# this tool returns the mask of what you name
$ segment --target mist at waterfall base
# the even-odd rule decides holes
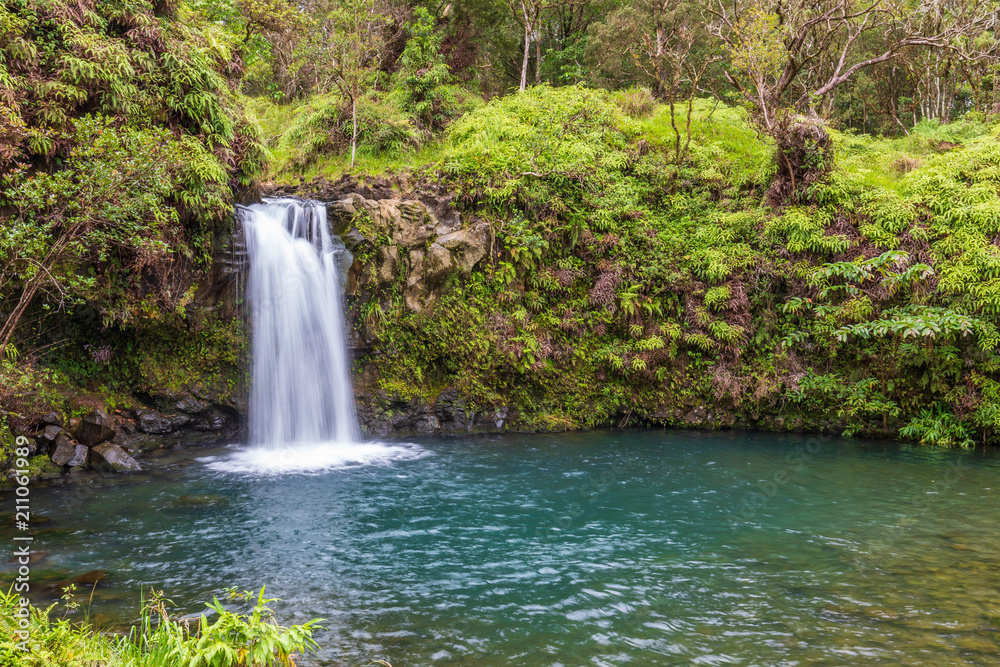
[[[289,199],[274,199],[238,209],[246,245],[247,261],[245,302],[250,314],[252,373],[248,410],[250,443],[229,457],[211,464],[215,469],[230,472],[274,473],[315,472],[348,466],[378,464],[397,459],[410,459],[424,455],[424,450],[415,445],[361,442],[350,377],[350,360],[347,344],[347,329],[342,306],[343,277],[351,261],[349,253],[337,237],[330,234],[325,204]]]

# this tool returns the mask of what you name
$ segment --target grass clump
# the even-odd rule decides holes
[[[432,155],[444,129],[466,113],[482,105],[481,97],[453,84],[443,84],[433,88],[434,96],[431,102],[414,102],[412,93],[402,87],[372,92],[359,99],[357,105],[358,135],[358,172],[378,173],[384,165],[409,166],[429,163],[423,155]],[[277,104],[261,98],[252,101],[251,110],[256,115],[272,160],[272,173],[277,176],[296,174],[333,176],[349,169],[349,162],[343,158],[349,153],[353,128],[349,105],[338,93],[328,93],[287,104]]]
[[[103,633],[87,623],[75,623],[66,619],[66,614],[79,606],[73,599],[73,590],[68,588],[63,598],[66,613],[56,619],[56,603],[45,609],[23,604],[20,596],[12,591],[0,595],[0,664],[30,667],[50,667],[54,665],[75,665],[81,667],[293,667],[296,655],[314,650],[317,646],[312,636],[320,621],[285,627],[276,623],[270,605],[277,600],[265,598],[263,587],[258,594],[231,592],[230,598],[248,601],[251,607],[248,614],[229,612],[217,598],[207,608],[215,617],[211,622],[204,613],[197,619],[178,619],[171,617],[164,594],[155,592],[143,608],[141,620],[125,635]]]

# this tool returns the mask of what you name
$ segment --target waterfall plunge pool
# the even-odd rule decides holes
[[[53,520],[37,527],[33,548],[47,554],[32,567],[35,591],[85,571],[108,570],[90,602],[92,620],[110,625],[135,619],[142,590],[161,589],[186,613],[230,587],[254,589],[265,583],[284,624],[327,618],[317,637],[323,650],[306,664],[359,665],[382,658],[396,665],[760,665],[791,664],[996,665],[1000,659],[1000,533],[997,529],[1000,458],[996,452],[947,450],[880,442],[736,432],[628,431],[549,435],[419,439],[415,444],[372,445],[306,473],[259,472],[243,448],[222,448],[159,462],[143,474],[33,489],[31,510]]]

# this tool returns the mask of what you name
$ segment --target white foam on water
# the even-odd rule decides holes
[[[240,448],[231,455],[223,457],[205,457],[204,461],[209,469],[226,473],[271,475],[317,473],[333,470],[378,465],[387,465],[394,462],[419,459],[432,454],[428,450],[413,443],[349,442],[321,442],[317,443],[295,443],[284,446]]]

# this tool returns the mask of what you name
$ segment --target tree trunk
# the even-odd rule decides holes
[[[520,83],[519,92],[523,93],[526,89],[527,73],[530,50],[530,39],[531,33],[530,28],[526,21],[525,25],[524,44]]]
[[[0,354],[4,354],[11,340],[20,320],[47,277],[51,279],[51,270],[61,259],[62,253],[72,240],[76,238],[84,228],[84,223],[77,223],[64,232],[55,242],[38,265],[38,272],[30,279],[25,284],[17,304],[7,318],[0,330]]]
[[[353,127],[352,132],[351,159],[351,166],[353,167],[355,163],[356,153],[357,133],[358,135],[356,112],[356,99],[352,97],[352,123]]]
[[[535,84],[538,85],[541,83],[541,76],[542,56],[540,39],[541,35],[538,35],[535,40],[536,50],[535,79]]]

